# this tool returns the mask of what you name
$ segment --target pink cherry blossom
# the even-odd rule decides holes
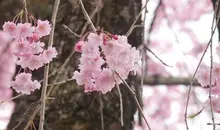
[[[205,69],[200,69],[197,74],[197,79],[198,81],[201,85],[202,86],[204,87],[210,85],[210,71],[209,70],[204,68]],[[213,84],[214,84],[214,78],[211,79]]]
[[[118,72],[120,76],[124,79],[126,79],[131,71],[137,72],[138,61],[140,60],[140,55],[136,48],[133,48],[128,44],[126,36],[108,35],[104,33],[97,34],[93,33],[90,33],[87,38],[87,40],[82,40],[75,45],[75,51],[83,53],[81,55],[79,67],[80,71],[75,71],[73,77],[76,81],[78,85],[84,85],[85,92],[100,91],[104,94],[110,91],[114,88],[117,80],[117,84],[119,84],[122,82],[117,75],[115,80],[113,74],[114,71]]]
[[[52,61],[52,59],[56,57],[57,56],[57,52],[55,48],[54,47],[50,47],[42,53],[42,56],[44,63],[48,63]]]
[[[30,23],[18,23],[17,25],[18,31],[20,35],[20,37],[26,38],[27,37],[31,37],[32,36],[34,31],[34,27],[32,27]]]
[[[3,31],[8,34],[11,36],[9,37],[16,38],[17,37],[19,32],[18,33],[18,28],[15,23],[8,21],[9,22],[5,22],[3,26]]]
[[[213,76],[212,74],[213,78],[218,78],[220,75],[220,65],[216,63],[213,63],[213,70],[212,68]]]
[[[82,76],[82,74],[77,71],[75,71],[73,77],[74,80],[75,78],[78,85],[83,85],[84,83]]]
[[[51,28],[51,24],[50,26],[49,21],[45,20],[47,21],[43,21],[39,20],[37,22],[36,32],[40,38],[41,37],[42,37],[50,34]]]
[[[82,47],[84,43],[83,41],[78,41],[80,42],[77,42],[74,48],[74,50],[78,52],[82,52]]]
[[[13,41],[14,47],[14,54],[19,55],[21,55],[27,53],[27,52],[29,48],[29,43],[26,41],[15,41],[14,43]]]
[[[15,78],[15,81],[12,81],[11,86],[12,84],[13,90],[14,88],[16,92],[25,94],[29,94],[36,89],[39,89],[41,85],[40,84],[39,82],[35,80],[36,81],[32,81],[32,75],[28,73],[22,73],[18,74]]]
[[[220,113],[220,97],[218,96],[212,96],[212,99],[213,111],[217,113]]]
[[[35,32],[34,33],[33,31],[32,36],[28,37],[27,40],[31,43],[39,41],[39,37],[40,38],[38,34]]]
[[[212,88],[212,94],[215,95],[219,95],[220,97],[220,77],[218,77],[217,79],[216,77],[215,84]]]
[[[88,92],[97,91],[97,90],[96,86],[92,80],[88,80],[85,82],[84,89],[85,89],[84,92]]]
[[[57,52],[55,48],[50,46],[47,50],[43,47],[46,45],[42,42],[40,42],[40,38],[49,34],[51,29],[49,22],[47,20],[45,21],[38,20],[38,22],[37,27],[31,25],[31,23],[17,23],[17,25],[13,22],[6,22],[3,26],[3,31],[11,37],[14,38],[13,41],[13,52],[16,57],[17,55],[17,61],[16,63],[25,69],[26,68],[33,70],[37,69],[50,62],[57,56]],[[3,35],[0,35],[0,38],[5,39],[10,39],[6,37],[3,37]]]
[[[108,69],[106,69],[104,68],[97,79],[96,80],[95,84],[97,88],[97,90],[101,91],[103,94],[108,93],[106,92],[113,90],[111,89],[115,86],[115,82],[112,70]]]
[[[30,45],[31,49],[30,51],[34,54],[38,54],[43,52],[44,50],[44,48],[43,48],[45,45],[45,43],[39,41],[35,43],[33,43]]]

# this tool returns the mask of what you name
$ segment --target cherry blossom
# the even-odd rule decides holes
[[[198,82],[202,85],[201,86],[205,87],[209,85],[210,85],[210,72],[208,67],[206,68],[200,69],[197,74],[197,78]],[[214,84],[214,78],[211,79],[213,84]]]
[[[30,23],[18,23],[17,25],[18,31],[20,35],[19,37],[31,37],[34,31],[34,27],[32,27]]]
[[[39,82],[36,80],[32,81],[32,74],[26,73],[22,73],[18,74],[15,78],[15,81],[12,81],[11,86],[12,84],[12,86],[15,90],[16,92],[24,94],[29,94],[36,89],[40,89],[40,85],[41,86]]]
[[[44,50],[44,52],[42,54],[43,59],[44,63],[48,63],[52,61],[52,59],[56,57],[57,56],[57,52],[55,48],[54,47],[50,47],[46,50]]]
[[[87,38],[89,40],[82,40],[77,43],[74,48],[76,52],[81,52],[80,64],[79,66],[80,72],[75,70],[73,77],[76,81],[78,85],[84,85],[85,91],[86,92],[96,91],[100,91],[104,94],[113,89],[116,83],[119,84],[122,82],[118,76],[114,80],[114,70],[124,79],[126,79],[130,71],[136,72],[138,64],[137,63],[140,59],[139,51],[135,48],[128,44],[126,36],[108,35],[110,34],[100,33],[101,34],[90,33]]]
[[[50,22],[46,20],[44,21],[43,21],[39,19],[37,20],[37,24],[38,25],[34,26],[30,23],[26,22],[27,23],[16,23],[9,21],[4,23],[3,28],[3,32],[0,33],[0,40],[3,41],[2,44],[7,44],[5,43],[10,42],[10,46],[14,47],[11,50],[11,55],[15,58],[14,63],[21,66],[24,70],[30,70],[30,72],[34,70],[36,70],[48,63],[52,61],[52,59],[56,57],[57,56],[57,52],[55,48],[53,47],[49,47],[48,49],[44,49],[45,43],[40,41],[40,37],[41,38],[50,34],[51,28]],[[31,77],[31,73],[21,73],[16,75],[15,79],[16,80],[11,83],[12,87],[13,88],[18,92],[20,92],[24,94],[29,94],[36,89],[39,89],[41,85],[40,84],[37,80],[32,81]],[[10,73],[14,73],[14,69],[13,68],[11,65],[6,65],[12,69],[4,69],[4,71],[9,71]],[[11,76],[7,77],[8,76],[5,76],[0,79],[1,80],[11,79]],[[8,58],[3,56],[6,56],[2,54],[2,58]],[[2,51],[1,48],[0,51]],[[9,86],[10,81],[8,85]],[[7,85],[6,83],[4,84]]]
[[[42,37],[50,34],[51,28],[49,22],[50,21],[45,20],[47,21],[43,21],[39,20],[37,22],[36,32],[40,38]]]
[[[3,26],[3,31],[9,35],[13,38],[16,38],[17,37],[19,32],[18,33],[18,28],[14,22],[13,22],[7,21],[9,22],[5,22],[5,24]]]
[[[57,56],[57,52],[55,48],[49,47],[46,51],[44,48],[45,44],[44,43],[39,41],[41,37],[48,35],[49,35],[51,28],[49,23],[46,19],[46,21],[38,20],[37,22],[37,26],[32,26],[31,23],[22,23],[6,22],[3,26],[3,31],[10,37],[14,39],[13,41],[14,47],[14,55],[17,56],[17,60],[18,59],[16,63],[22,67],[23,68],[28,68],[31,70],[35,70],[52,61],[52,59],[56,57]]]

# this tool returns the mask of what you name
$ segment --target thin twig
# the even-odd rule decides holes
[[[101,123],[101,130],[104,130],[104,122],[103,109],[103,103],[102,99],[101,92],[99,93],[100,105],[100,109]]]
[[[189,86],[188,92],[187,94],[187,98],[185,110],[184,114],[186,129],[189,130],[187,119],[187,115],[189,103],[191,88],[192,90],[192,85],[194,81],[196,74],[199,68],[204,57],[206,53],[208,48],[210,45],[216,29],[219,22],[220,17],[218,17],[216,24],[213,30],[212,29],[210,40],[209,40],[207,45],[202,55],[198,64],[194,73],[192,77],[191,82]],[[212,26],[214,23],[213,21]],[[215,16],[216,15],[212,16],[215,17]]]
[[[55,74],[59,75],[63,70],[70,60],[75,52],[76,51],[72,51],[68,57],[66,59],[62,65],[62,66],[55,70],[51,73],[49,74],[48,78],[52,76],[55,76]],[[43,79],[38,82],[42,83],[43,81]]]
[[[0,105],[1,104],[5,102],[11,101],[18,98],[22,96],[24,94],[21,94],[17,95],[9,99],[2,101],[0,101]]]
[[[132,24],[128,30],[126,34],[126,36],[129,36],[132,32],[136,23],[141,15],[143,10],[146,9],[147,4],[149,0],[146,0],[146,3],[145,4],[140,11]]]
[[[78,38],[82,37],[81,36],[72,31],[67,25],[63,24],[61,25],[66,29],[72,34]]]
[[[173,67],[167,64],[162,60],[150,49],[145,45],[144,44],[144,48],[148,51],[157,59],[164,65],[168,67]]]
[[[141,58],[142,56],[141,61],[141,79],[140,86],[136,86],[136,90],[137,98],[140,104],[142,109],[143,109],[143,99],[142,95],[144,82],[144,78],[146,73],[146,56],[147,54],[145,49],[143,45],[146,43],[146,26],[144,26],[144,28],[142,30],[142,34],[141,45],[142,43],[141,50]],[[147,6],[145,6],[144,18],[142,22],[142,25],[145,25],[146,23],[146,22]],[[138,121],[140,126],[142,126],[142,119],[141,112],[138,112]],[[145,45],[148,46],[148,44]]]
[[[29,121],[27,123],[24,129],[25,130],[27,130],[29,127],[31,123],[32,121],[33,123],[33,120],[37,114],[40,110],[41,106],[39,105],[38,105],[32,114]]]
[[[151,130],[150,126],[145,116],[144,115],[143,111],[136,97],[136,95],[132,89],[122,77],[115,71],[114,70],[115,73],[121,80],[128,89],[129,91],[132,95],[135,101],[135,102],[137,105],[138,110],[141,112],[142,116],[143,117],[146,124],[149,130]]]
[[[93,11],[90,16],[90,19],[94,19],[93,18],[98,11],[100,5],[102,0],[99,0],[99,2],[96,7]],[[82,36],[85,32],[87,28],[88,24],[89,26],[89,21],[87,21],[84,25],[81,31],[80,36]]]
[[[65,84],[65,83],[75,80],[72,78],[65,80],[51,84],[48,84],[48,86],[51,86]],[[49,91],[48,90],[48,92],[49,92]]]
[[[123,104],[122,95],[120,90],[119,85],[117,82],[114,71],[113,73],[114,79],[116,84],[117,90],[119,94],[120,106],[120,116],[121,126],[124,126],[123,111]]]
[[[118,84],[116,83],[117,90],[119,94],[120,106],[120,116],[121,126],[124,126],[123,111],[123,104],[122,95]]]
[[[211,38],[210,49],[210,82],[209,87],[210,85],[209,90],[209,101],[211,112],[212,123],[215,124],[215,120],[214,115],[212,101],[212,78],[213,64],[213,50],[212,46],[213,48],[212,43],[213,43]],[[213,31],[214,23],[216,15],[216,11],[214,14],[214,16],[212,22],[213,23],[211,27],[211,33]],[[215,130],[216,126],[214,124],[213,126],[213,130]]]
[[[148,30],[146,38],[147,36],[146,41],[147,42],[145,43],[150,44],[150,39],[152,31],[153,31],[154,25],[156,22],[155,22],[157,17],[159,13],[160,6],[162,2],[161,1],[163,0],[159,0],[158,4],[154,12],[154,15],[150,24],[150,28]]]
[[[213,52],[212,47],[212,43],[211,41],[210,48],[210,54],[211,52],[210,60],[211,64],[210,69],[210,80],[209,95],[209,99],[210,107],[211,111],[212,123],[215,124],[214,114],[213,110],[212,99],[212,95],[211,97],[212,93],[212,86],[211,88],[212,84],[212,77],[213,63]],[[215,125],[213,125],[213,130],[215,130]]]
[[[56,70],[58,71],[54,71],[54,72],[50,74],[55,75],[57,72],[57,76],[56,76],[54,81],[56,82],[58,79],[59,74],[61,73],[67,64],[68,63],[75,52],[76,51],[72,51],[71,53],[66,59],[62,66],[58,69]],[[54,87],[54,85],[51,85],[51,86],[48,91],[47,96],[49,96]],[[66,81],[66,80],[65,79],[65,81]],[[61,80],[61,82],[62,82],[62,81]]]
[[[41,110],[40,117],[39,130],[44,130],[44,126],[45,114],[45,105],[46,95],[47,97],[46,92],[48,84],[49,67],[49,65],[48,63],[45,67],[44,74],[44,80],[42,89],[41,98]],[[54,33],[56,22],[56,18],[58,10],[59,4],[60,4],[60,0],[56,0],[54,6],[52,17],[51,19],[52,23],[52,27],[50,37],[49,35],[49,40],[48,45],[49,47],[53,45]]]
[[[93,31],[96,32],[96,29],[89,16],[83,4],[82,0],[78,0],[82,9],[84,15],[87,20],[91,26]]]
[[[13,130],[27,130],[25,129],[29,128],[30,125],[37,113],[39,112],[40,108],[40,101],[37,102],[33,103],[30,105],[30,106],[23,115],[21,119],[20,119],[18,124],[16,124],[16,126],[11,129]],[[27,119],[27,124],[26,122]]]
[[[23,4],[25,13],[25,22],[28,22],[28,17],[27,4],[26,0],[23,0]]]
[[[133,30],[134,32],[134,29],[138,28],[142,28],[146,25],[134,25],[134,27],[133,25],[131,29],[131,33],[129,33],[129,34],[125,36],[130,36],[130,34],[131,34]]]

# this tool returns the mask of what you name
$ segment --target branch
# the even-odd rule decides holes
[[[186,85],[186,86],[190,84],[191,82],[191,78],[189,77],[185,78],[177,77],[165,77],[157,75],[153,76],[145,76],[143,79],[143,84],[146,85],[154,86],[157,85]],[[69,79],[58,82],[56,82],[52,84],[48,84],[48,86],[59,85],[64,84],[68,82],[75,80],[71,78]],[[196,79],[193,83],[194,86],[201,86]],[[141,77],[139,75],[138,79],[139,78],[138,80],[141,81]]]
[[[45,106],[46,92],[48,84],[49,67],[49,62],[45,67],[44,73],[44,77],[42,90],[41,95],[41,108],[40,117],[39,130],[44,130],[44,126],[45,114]],[[56,17],[57,15],[58,9],[60,2],[60,0],[56,0],[54,6],[53,12],[51,20],[52,22],[52,26],[51,33],[49,37],[49,39],[48,46],[52,46],[53,45],[54,33],[56,21]]]
[[[83,4],[82,0],[78,0],[82,9],[84,15],[88,22],[91,26],[93,31],[96,32],[96,29],[89,16]]]
[[[154,76],[148,76],[144,77],[144,79],[143,84],[146,85],[152,85],[150,86],[159,85],[186,85],[186,86],[190,84],[191,82],[191,78],[187,78],[173,77],[164,77],[156,75]],[[200,86],[200,85],[197,80],[194,83],[193,81],[193,85],[196,86]]]
[[[103,110],[103,106],[102,95],[100,91],[99,95],[100,103],[100,109],[101,123],[101,130],[104,130],[104,121]]]
[[[6,100],[0,101],[0,105],[1,104],[5,102],[8,102],[18,98],[22,96],[24,94],[21,94],[17,95],[11,98]]]
[[[167,64],[156,55],[152,50],[147,47],[148,46],[144,44],[144,48],[148,51],[157,59],[164,65],[168,67],[173,67]]]
[[[213,130],[217,129],[215,128],[217,127],[213,124],[215,124],[215,120],[214,115],[212,101],[212,95],[211,97],[212,93],[212,86],[211,88],[212,84],[212,78],[213,64],[213,51],[212,40],[211,38],[210,49],[210,66],[211,64],[210,69],[210,82],[209,87],[210,85],[209,90],[209,102],[211,111],[211,115],[213,126]],[[214,14],[214,16],[212,21],[211,32],[211,34],[213,30],[214,32],[214,23],[216,15],[216,11]]]
[[[40,101],[30,104],[30,106],[23,115],[19,122],[16,126],[11,129],[14,130],[27,130],[34,118],[39,111],[40,109]]]
[[[98,11],[100,5],[102,1],[103,0],[99,0],[99,2],[93,12],[91,13],[90,18],[90,19],[94,19],[93,18]],[[87,28],[88,25],[90,24],[88,20],[83,27],[81,31],[80,36],[82,36],[85,32]]]
[[[61,25],[66,29],[72,34],[78,38],[82,37],[81,36],[72,31],[67,25],[63,24]]]
[[[138,109],[142,116],[149,130],[151,130],[151,128],[145,116],[144,115],[144,114],[139,102],[138,101],[136,97],[136,95],[134,91],[132,89],[122,77],[115,71],[114,72],[121,80],[126,87],[127,87],[129,91],[132,95],[134,99]]]
[[[142,11],[145,9],[146,9],[147,4],[149,0],[147,0],[145,4],[142,8],[141,11],[140,11],[132,24],[126,34],[126,36],[129,36],[132,32],[136,23],[141,15]]]
[[[193,82],[194,84],[194,79],[199,68],[204,57],[206,53],[208,48],[210,45],[212,41],[212,39],[214,35],[216,29],[219,22],[220,17],[218,17],[217,20],[216,24],[214,28],[211,33],[211,36],[209,42],[208,42],[206,47],[203,53],[199,62],[195,71],[191,80],[191,82],[188,90],[186,104],[184,115],[185,121],[186,129],[189,130],[187,119],[188,105],[189,105],[190,93],[192,88]],[[214,24],[214,20],[212,23],[212,27]],[[216,9],[214,13],[215,13],[216,13],[217,10]],[[215,17],[215,14],[214,14],[214,16],[212,17]],[[219,2],[219,0],[218,0],[218,4]]]

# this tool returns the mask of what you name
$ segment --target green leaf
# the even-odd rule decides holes
[[[188,118],[193,119],[194,118],[201,113],[204,109],[203,107],[200,111],[194,114],[188,116]]]

